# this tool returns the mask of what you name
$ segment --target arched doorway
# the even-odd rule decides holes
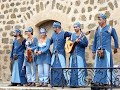
[[[48,38],[51,38],[53,31],[54,33],[52,26],[52,25],[54,21],[58,21],[61,22],[62,28],[66,31],[72,31],[71,25],[72,25],[71,19],[68,17],[68,15],[58,12],[53,11],[49,11],[50,14],[48,15],[45,14],[49,12],[47,10],[46,12],[42,12],[36,15],[30,19],[30,20],[26,22],[26,27],[30,27],[28,26],[34,27],[32,28],[36,31],[34,31],[34,35],[38,37],[40,36],[39,31],[41,27],[43,27],[47,29],[47,32]],[[68,63],[69,59],[68,61],[69,55],[70,54],[66,54],[67,56],[66,55],[67,65]],[[50,48],[51,50],[52,52],[52,44]]]
[[[45,22],[40,25],[39,28],[40,29],[41,28],[45,28],[47,30],[47,34],[48,38],[52,38],[51,37],[54,31],[53,30],[52,23],[53,25],[54,20],[50,20],[50,21]]]

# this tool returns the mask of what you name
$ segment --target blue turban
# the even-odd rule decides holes
[[[74,26],[76,26],[80,28],[80,24],[81,23],[78,22],[74,23],[73,27]]]
[[[45,28],[41,28],[40,30],[40,34],[45,35],[46,35],[46,29]]]
[[[61,28],[61,23],[59,22],[54,22],[53,25],[54,28]]]
[[[15,33],[17,33],[21,34],[21,30],[17,29],[16,28]]]
[[[107,19],[107,16],[104,14],[100,13],[98,16],[98,18]]]
[[[32,27],[28,27],[26,31],[27,32],[33,32],[33,28]]]

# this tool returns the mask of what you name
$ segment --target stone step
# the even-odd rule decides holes
[[[0,83],[0,90],[63,90],[61,89],[66,90],[92,90],[89,88],[75,88],[63,87],[65,88],[59,87],[55,87],[51,88],[50,84],[48,87],[32,87],[18,86],[9,86],[8,87],[9,83]],[[116,88],[118,89],[111,89],[114,90],[120,90],[120,88]],[[109,88],[108,90],[110,90]]]

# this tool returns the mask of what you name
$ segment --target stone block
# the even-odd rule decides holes
[[[88,7],[88,12],[91,12],[92,10],[92,8],[90,7]]]
[[[36,9],[37,13],[39,13],[39,9],[40,9],[39,5],[40,4],[36,5]]]
[[[15,14],[11,14],[11,18],[16,18],[16,15]]]
[[[8,36],[7,35],[7,32],[3,32],[2,35],[4,37]]]
[[[95,27],[96,25],[97,24],[93,23],[88,25],[88,29],[91,29]]]
[[[56,1],[57,0],[53,0],[52,3],[52,9],[54,9]]]
[[[107,7],[102,7],[98,10],[100,11],[104,11],[107,10]]]
[[[20,8],[21,13],[22,12],[25,12],[26,11],[26,7],[24,7]]]
[[[5,26],[5,30],[10,30],[12,27],[10,25],[6,25],[8,26]]]
[[[74,13],[77,14],[78,12],[77,8],[76,10],[75,8]]]
[[[108,5],[110,8],[110,9],[114,10],[114,6],[113,3],[109,2]]]
[[[83,7],[81,11],[83,13],[85,13],[85,8]]]
[[[81,16],[81,21],[86,21],[86,16],[84,15]]]
[[[4,19],[4,15],[0,15],[0,19]]]
[[[93,5],[94,4],[94,0],[90,0],[90,4]]]
[[[67,12],[67,14],[69,14],[71,10],[71,7],[68,7]]]
[[[11,20],[6,23],[8,24],[15,24],[15,21]]]
[[[80,6],[80,2],[81,4],[80,0],[76,0],[78,1],[75,1],[75,5],[78,6]]]
[[[8,44],[9,39],[7,38],[2,38],[2,43],[4,44]]]

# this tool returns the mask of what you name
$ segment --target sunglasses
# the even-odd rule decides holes
[[[78,27],[73,27],[76,28]]]
[[[104,20],[102,18],[98,17],[98,20],[100,21]]]

